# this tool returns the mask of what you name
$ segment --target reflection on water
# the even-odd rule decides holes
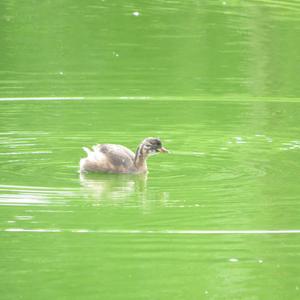
[[[116,203],[120,201],[124,201],[134,194],[137,195],[137,198],[142,200],[142,201],[146,200],[147,188],[147,174],[137,174],[133,175],[125,174],[88,174],[80,173],[80,183],[83,188],[82,192],[84,198],[91,199],[96,203],[107,201],[110,203]]]
[[[0,206],[48,206],[67,205],[68,199],[69,199],[75,196],[75,191],[67,188],[58,190],[47,187],[18,186],[6,185],[0,185]]]

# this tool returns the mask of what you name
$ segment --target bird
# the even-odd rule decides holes
[[[148,171],[146,160],[150,156],[159,152],[164,153],[170,152],[162,146],[162,142],[159,138],[147,137],[139,145],[135,153],[123,145],[113,144],[98,144],[92,147],[92,150],[87,147],[83,147],[83,149],[86,153],[87,157],[80,159],[80,173],[94,172],[113,173],[147,173]]]

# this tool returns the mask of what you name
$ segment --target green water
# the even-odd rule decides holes
[[[0,12],[0,239],[0,299],[187,299],[300,299],[300,188],[299,184],[300,164],[300,90],[298,82],[300,49],[300,4],[296,1],[138,1],[125,3],[121,1],[18,1],[7,0],[2,2]],[[139,142],[147,136],[159,136],[171,153],[148,158],[149,175],[145,176],[94,174],[82,175],[78,174],[79,160],[85,155],[81,148],[99,143],[118,143],[135,150]]]

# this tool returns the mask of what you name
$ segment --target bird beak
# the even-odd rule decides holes
[[[161,152],[164,153],[168,153],[169,152],[166,148],[162,147],[158,149],[160,153]]]

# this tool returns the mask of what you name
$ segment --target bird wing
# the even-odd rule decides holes
[[[107,144],[100,144],[92,147],[97,157],[97,153],[102,153],[106,158],[111,165],[117,167],[123,167],[127,168],[132,166],[134,163],[134,153],[129,149],[121,145]]]

